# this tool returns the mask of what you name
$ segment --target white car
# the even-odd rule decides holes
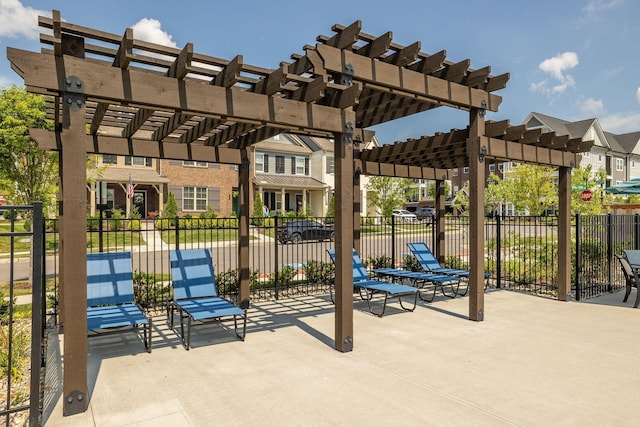
[[[398,219],[402,221],[409,222],[413,222],[417,221],[417,216],[413,213],[407,210],[401,209],[395,209],[397,210],[393,210],[392,215]]]

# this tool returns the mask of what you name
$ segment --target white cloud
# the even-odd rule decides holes
[[[625,133],[638,131],[640,120],[640,113],[631,112],[633,113],[621,113],[608,115],[598,119],[602,126],[602,128],[609,132],[616,133]]]
[[[547,86],[548,79],[535,83],[530,84],[530,91],[537,91],[549,94],[555,94],[564,92],[567,88],[575,86],[575,82],[574,77],[564,72],[577,66],[579,63],[578,55],[574,52],[568,51],[544,60],[539,64],[538,68],[542,71],[549,75],[550,78],[558,82],[550,88]]]
[[[584,99],[579,100],[576,104],[581,113],[587,116],[594,117],[599,115],[605,112],[604,108],[604,104],[602,100],[596,100],[592,98]]]
[[[143,18],[135,24],[132,27],[135,38],[146,41],[162,45],[173,47],[177,47],[177,44],[172,40],[172,36],[166,32],[162,30],[160,21],[148,18]]]
[[[39,15],[50,16],[51,12],[35,9],[30,7],[26,7],[18,0],[0,0],[0,36],[7,37],[12,37],[25,36],[31,39],[37,39],[39,34],[37,19]]]
[[[606,10],[611,9],[623,4],[625,0],[591,0],[582,10],[583,13],[587,15],[592,16],[596,15]]]

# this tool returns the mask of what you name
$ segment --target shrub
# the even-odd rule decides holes
[[[276,273],[275,277],[277,281],[279,286],[284,286],[286,287],[291,285],[297,273],[297,269],[289,265],[285,265],[278,271]]]
[[[124,225],[124,217],[121,210],[117,209],[115,209],[110,220],[110,226],[112,231],[118,231],[123,229]]]
[[[140,219],[132,219],[128,221],[128,226],[127,226],[130,231],[140,231],[141,229],[141,223]]]
[[[0,290],[0,324],[3,325],[7,324],[9,320],[9,314],[12,304],[15,308],[15,299],[11,302],[6,299],[4,293]]]
[[[171,289],[169,286],[161,284],[160,282],[155,274],[134,271],[133,275],[134,293],[134,300],[143,307],[148,309],[154,301],[165,301],[171,297]]]
[[[369,267],[373,269],[386,268],[392,268],[393,266],[393,262],[391,258],[387,256],[383,255],[384,256],[374,257],[370,257],[366,263],[367,267]]]
[[[174,218],[178,216],[178,209],[177,202],[176,202],[174,194],[170,191],[167,201],[165,205],[165,208],[162,216],[165,218]]]
[[[335,275],[334,271],[334,267],[333,263],[327,263],[325,262],[312,260],[307,262],[303,267],[307,282],[312,283],[326,283]]]
[[[90,231],[95,231],[99,230],[100,221],[99,216],[95,215],[93,216],[89,216],[87,219],[87,229]],[[57,226],[57,221],[56,224]]]
[[[12,380],[18,381],[22,378],[23,374],[29,371],[31,351],[31,337],[30,324],[27,322],[19,322],[14,324],[12,337],[9,336],[9,328],[4,325],[0,325],[0,377],[5,378],[11,375]],[[9,367],[9,342],[10,338],[12,343],[11,348],[11,367]]]
[[[403,267],[405,270],[414,271],[422,271],[422,268],[417,258],[411,254],[405,254],[403,258]]]

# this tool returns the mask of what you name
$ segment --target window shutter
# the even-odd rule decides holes
[[[269,156],[266,154],[264,154],[263,159],[263,172],[268,173],[269,171]]]
[[[220,188],[218,187],[209,187],[207,193],[208,201],[207,199],[207,204],[209,208],[213,208],[216,212],[220,213]]]
[[[294,175],[295,175],[296,171],[296,159],[295,157],[291,157],[291,174]]]
[[[132,157],[130,156],[125,156],[125,162],[124,160],[125,165],[127,165],[131,166],[132,164]]]
[[[145,164],[147,167],[151,167],[152,165],[152,159],[148,157],[146,158],[145,159]]]
[[[327,174],[331,173],[330,167],[331,165],[330,158],[328,157],[325,158],[326,162],[326,172]]]
[[[305,158],[305,174],[307,177],[310,173],[310,167],[309,158]]]

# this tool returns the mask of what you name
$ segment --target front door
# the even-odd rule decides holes
[[[138,213],[141,218],[146,218],[147,214],[146,199],[146,191],[134,191],[134,196],[132,202],[134,211]]]

